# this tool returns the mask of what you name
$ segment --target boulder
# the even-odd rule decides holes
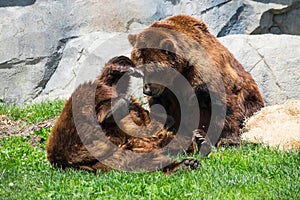
[[[258,85],[267,105],[272,105],[282,103],[289,99],[300,99],[300,74],[299,70],[300,60],[300,36],[264,34],[266,35],[232,35],[219,38],[219,39],[235,56],[242,64],[248,72],[250,72]]]
[[[300,148],[300,100],[290,100],[282,104],[278,105],[268,106],[263,108],[245,121],[245,126],[242,130],[242,134],[241,137],[242,141],[255,144],[259,143],[265,146],[269,146],[275,149],[286,151],[292,151],[297,152]]]
[[[271,9],[265,12],[262,16],[260,20],[260,25],[251,33],[254,34],[263,34],[267,33],[280,34],[287,34],[300,35],[300,1],[298,1],[293,3],[289,6],[282,9]]]
[[[0,27],[0,100],[7,102],[20,104],[24,102],[29,102],[37,98],[42,93],[49,92],[53,81],[50,81],[53,75],[61,72],[56,70],[62,66],[66,65],[70,53],[69,44],[65,52],[66,45],[72,40],[80,37],[84,41],[89,37],[93,38],[90,33],[104,32],[102,38],[104,40],[111,38],[116,31],[127,32],[129,29],[138,27],[143,28],[143,24],[148,24],[165,16],[160,10],[160,6],[161,2],[159,0],[149,1],[145,0],[139,1],[134,0],[122,1],[75,1],[73,2],[64,0],[60,1],[31,0],[19,1],[3,0],[0,4],[0,16],[2,20]],[[64,80],[69,80],[70,76],[64,78]],[[75,44],[77,40],[71,43],[71,45]],[[61,87],[64,87],[63,82]]]
[[[244,1],[236,0],[216,0],[212,1],[206,0],[201,1],[181,0],[170,0],[165,2],[165,12],[167,16],[183,13],[196,16],[204,21],[208,25],[211,32],[215,35],[219,37],[231,34],[256,34],[265,33],[288,34],[299,34],[300,21],[299,0],[242,0]]]
[[[263,13],[271,9],[280,9],[286,7],[286,4],[278,4],[279,2],[274,3],[261,1],[243,0],[244,1],[236,0],[230,0],[200,1],[182,0],[177,2],[179,3],[173,6],[169,6],[169,10],[168,15],[173,15],[177,14],[184,13],[195,16],[204,21],[208,25],[210,32],[219,37],[221,37],[230,34],[249,34],[253,32],[259,26],[259,22]]]
[[[276,26],[280,27],[281,33],[298,34],[299,22],[298,8],[296,0],[216,0],[212,1],[206,0],[201,1],[183,0],[140,0],[110,1],[106,0],[96,1],[69,1],[65,0],[57,1],[35,0],[2,0],[0,4],[0,16],[2,20],[0,26],[0,101],[20,104],[49,97],[67,96],[75,86],[82,81],[89,79],[93,79],[100,70],[99,66],[112,56],[124,52],[128,45],[126,37],[128,32],[137,32],[153,22],[175,14],[184,13],[190,14],[200,18],[208,25],[211,32],[219,37],[232,34],[251,33],[263,33],[274,32]],[[77,77],[83,65],[85,70],[82,78]],[[101,51],[97,48],[98,53],[91,49],[99,46],[107,51]],[[102,43],[107,44],[105,49]],[[121,52],[116,50],[122,48]],[[128,55],[130,50],[126,50]]]
[[[75,88],[81,83],[94,80],[100,72],[102,68],[109,59],[115,56],[122,55],[130,56],[131,47],[127,39],[127,33],[113,32],[109,33],[105,32],[94,32],[69,41],[66,45],[62,54],[61,60],[51,78],[44,87],[39,95],[34,101],[39,101],[47,99],[65,98],[69,97]]]
[[[218,38],[235,56],[240,61],[247,71],[251,73],[258,85],[267,104],[270,105],[281,103],[288,99],[300,99],[300,72],[297,71],[300,61],[300,36],[278,35],[267,34],[265,35],[232,35]],[[127,40],[127,33],[110,33],[96,32],[69,41],[64,50],[61,61],[52,77],[36,100],[59,98],[67,98],[78,84],[95,78],[100,71],[105,62],[110,58],[117,55],[130,55],[131,47]],[[133,82],[131,92],[138,96],[142,96],[142,84],[139,79],[134,79]]]

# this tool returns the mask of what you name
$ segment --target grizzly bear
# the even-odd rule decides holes
[[[182,119],[183,117],[179,108],[186,104],[191,107],[190,113],[199,123],[194,132],[195,136],[199,135],[206,135],[206,139],[214,145],[229,144],[238,144],[240,141],[240,130],[242,127],[244,119],[249,117],[265,105],[257,85],[250,74],[245,71],[243,67],[231,53],[208,30],[207,26],[201,21],[194,17],[186,15],[177,15],[155,22],[137,34],[130,34],[128,38],[133,47],[131,54],[131,59],[137,67],[144,69],[144,94],[149,95],[149,105],[159,104],[164,107],[168,115],[174,119],[174,127],[175,132],[183,124]],[[182,85],[177,79],[182,75],[189,83],[192,89],[195,94],[197,103],[194,103],[195,98],[186,94],[188,88]],[[183,103],[176,100],[176,92],[180,94],[186,99]],[[175,70],[181,75],[170,75],[170,69]],[[196,115],[199,115],[197,120]]]
[[[129,84],[130,75],[139,75],[130,59],[124,56],[120,56],[111,59],[105,66],[101,73],[94,82],[84,83],[78,87],[67,101],[49,136],[46,147],[47,154],[47,158],[52,165],[62,168],[67,168],[84,169],[95,172],[97,170],[106,171],[112,168],[123,170],[135,170],[138,162],[138,168],[151,171],[159,169],[166,173],[170,173],[182,168],[196,168],[198,164],[197,159],[186,159],[181,162],[172,162],[158,150],[168,144],[173,138],[173,133],[169,132],[162,127],[159,123],[151,122],[148,111],[144,110],[140,104],[133,98],[129,99],[125,97]],[[140,133],[140,130],[148,129],[146,134]],[[142,129],[139,127],[147,127]]]

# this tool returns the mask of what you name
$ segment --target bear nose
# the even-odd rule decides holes
[[[152,84],[145,84],[143,88],[143,92],[145,95],[152,96],[151,85]]]

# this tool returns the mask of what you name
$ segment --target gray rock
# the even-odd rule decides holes
[[[63,0],[59,1],[37,0],[2,0],[0,4],[0,15],[1,19],[0,28],[0,100],[16,103],[20,103],[43,99],[47,97],[65,97],[69,95],[74,87],[83,81],[94,78],[99,71],[101,66],[113,55],[124,54],[129,55],[127,32],[135,32],[144,28],[154,21],[176,14],[185,13],[199,17],[207,23],[211,32],[218,36],[240,33],[251,33],[259,27],[267,27],[273,32],[298,33],[299,21],[298,11],[293,4],[294,0],[243,0],[211,0],[196,1],[188,0],[155,0],[151,1],[147,0],[110,1],[106,0],[96,1],[75,1]],[[288,5],[294,8],[285,14],[280,15],[276,12],[286,10]],[[278,26],[280,30],[276,29],[275,22],[282,25]],[[275,15],[270,9],[276,10]]]
[[[249,34],[253,32],[259,25],[260,19],[264,12],[270,9],[275,8],[282,8],[286,6],[278,4],[271,4],[273,3],[268,4],[247,0],[242,1],[236,0],[228,1],[205,12],[195,13],[195,15],[204,21],[208,25],[211,32],[216,36],[220,37],[231,34]]]
[[[35,99],[35,102],[47,99],[64,98],[69,97],[75,88],[81,83],[94,80],[100,72],[102,68],[109,59],[115,56],[124,55],[129,56],[132,48],[127,39],[127,33],[118,33],[94,32],[81,37],[79,37],[69,41],[65,47],[59,64],[55,72],[42,90],[38,98]]]
[[[1,1],[0,2],[0,7],[5,7],[20,6],[26,6],[34,4],[37,1],[35,0],[3,0]]]
[[[243,65],[247,71],[251,73],[254,79],[257,83],[267,104],[270,105],[281,103],[288,99],[300,99],[300,74],[299,70],[300,60],[300,36],[278,35],[267,34],[265,35],[232,35],[219,38],[222,43],[230,50]]]
[[[251,33],[253,34],[263,34],[267,33],[280,34],[287,34],[300,35],[300,1],[298,1],[287,7],[282,9],[271,9],[265,12],[262,16],[260,22],[260,26]]]
[[[278,35],[271,35],[232,35],[219,38],[221,42],[232,52],[243,65],[247,71],[251,73],[258,85],[267,104],[271,105],[284,102],[287,99],[296,98],[300,99],[300,73],[298,69],[300,61],[300,49],[298,48],[300,44],[300,36]],[[44,89],[41,94],[36,100],[59,98],[66,98],[70,95],[77,85],[83,82],[94,79],[99,73],[102,67],[109,58],[118,55],[123,55],[130,56],[131,47],[127,41],[127,34],[121,33],[109,33],[97,32],[78,38],[72,40],[66,45],[62,59],[55,73]],[[142,96],[142,79],[134,79],[130,93],[138,96]]]
[[[271,3],[286,5],[290,5],[294,2],[298,1],[300,0],[252,0],[254,1],[264,3],[266,4]]]
[[[165,12],[167,16],[183,13],[195,16],[203,20],[208,25],[211,32],[215,35],[219,37],[231,34],[241,34],[262,33],[275,33],[298,34],[299,24],[300,19],[298,5],[300,3],[295,0],[286,1],[284,0],[228,0],[200,1],[183,0],[179,1],[166,1],[165,6]],[[269,19],[269,14],[271,14],[271,19]]]
[[[146,27],[144,24],[148,24],[165,16],[160,9],[160,0],[149,1],[145,0],[141,1],[104,1],[48,1],[43,0],[31,1],[1,1],[0,8],[0,16],[2,19],[0,26],[0,99],[14,103],[21,103],[33,100],[42,93],[53,91],[51,78],[55,74],[57,69],[71,61],[67,61],[71,54],[69,45],[65,52],[65,47],[69,41],[83,35],[90,37],[89,33],[101,31],[107,32],[104,37],[111,37],[109,32],[118,31],[127,31],[131,29]],[[124,41],[127,41],[127,35]],[[89,73],[85,73],[87,77]]]
[[[50,6],[46,6],[43,2],[24,7],[20,7],[17,1],[14,7],[0,7],[0,16],[2,19],[0,27],[0,99],[14,103],[21,103],[34,98],[40,93],[41,89],[50,78],[54,72],[64,48],[64,44],[67,39],[63,39],[63,27],[64,19],[60,19],[60,15],[57,15],[56,7],[58,8],[55,2]]]

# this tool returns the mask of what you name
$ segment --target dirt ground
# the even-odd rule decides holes
[[[20,120],[15,121],[10,119],[8,116],[4,115],[0,115],[0,140],[5,137],[16,136],[22,136],[29,137],[31,142],[33,146],[38,146],[40,142],[40,137],[34,133],[34,131],[38,131],[42,128],[48,128],[53,126],[55,122],[56,118],[51,119],[41,122],[33,124],[27,124],[26,121]]]

